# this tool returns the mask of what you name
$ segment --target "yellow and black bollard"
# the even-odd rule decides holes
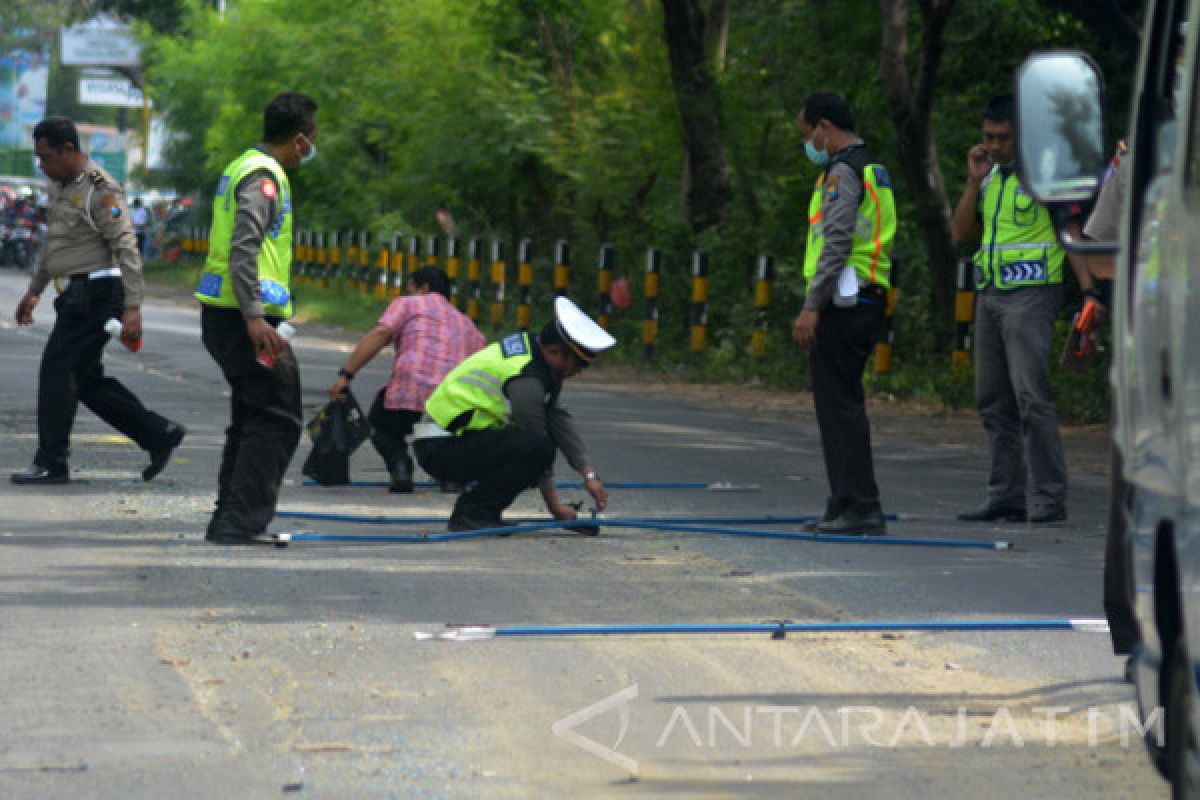
[[[874,352],[874,372],[878,375],[886,375],[891,374],[895,339],[894,322],[897,305],[898,293],[896,285],[900,269],[900,261],[893,257],[889,279],[890,286],[886,293],[885,298],[884,318]]]
[[[414,234],[409,236],[408,243],[407,271],[410,275],[416,271],[420,265],[420,237]]]
[[[440,254],[440,240],[438,236],[430,234],[426,239],[426,246],[424,266],[439,266]]]
[[[341,276],[342,260],[342,250],[340,246],[340,236],[338,231],[335,230],[330,233],[329,260],[327,271],[329,277],[328,282],[330,287],[335,289],[338,288]]]
[[[557,240],[555,248],[555,259],[554,286],[556,296],[564,296],[569,294],[570,276],[570,250],[569,243],[565,240]]]
[[[775,272],[773,256],[763,253],[758,259],[757,270],[754,292],[755,326],[752,336],[751,343],[752,354],[757,359],[765,358],[769,315]]]
[[[366,295],[371,292],[372,280],[372,274],[368,235],[367,231],[360,231],[358,246],[358,263],[357,274],[358,290],[361,295]]]
[[[491,325],[500,326],[503,322],[503,318],[507,272],[504,250],[504,241],[499,239],[493,239],[491,249],[491,281],[493,285],[493,297],[491,305]]]
[[[481,240],[477,237],[469,239],[467,272],[469,292],[466,304],[467,315],[473,322],[477,322],[479,318],[482,291],[481,286],[482,271],[481,266]]]
[[[381,300],[388,299],[390,286],[389,279],[389,268],[391,247],[381,246],[377,255],[375,281],[374,298]],[[394,241],[389,243],[394,245]]]
[[[693,257],[691,311],[691,329],[690,346],[692,351],[697,352],[705,350],[708,342],[709,263],[708,252],[695,251]]]
[[[342,271],[345,288],[352,291],[356,288],[357,281],[358,257],[359,252],[358,241],[354,230],[347,230],[346,235],[346,262]]]
[[[532,319],[531,304],[531,294],[533,278],[533,267],[531,261],[532,240],[528,239],[522,239],[518,246],[518,263],[517,278],[519,289],[519,301],[517,311],[517,329],[528,331]]]
[[[328,253],[325,244],[325,235],[323,231],[318,231],[316,234],[317,245],[316,246],[316,280],[318,286],[324,288],[328,286]]]
[[[180,246],[183,253],[190,255],[193,251],[193,230],[191,226],[184,226],[180,242]]]
[[[449,281],[450,302],[456,309],[460,308],[459,286],[460,264],[458,241],[456,237],[448,237],[447,241],[446,262],[445,270]]]
[[[644,358],[651,361],[655,357],[659,330],[659,309],[658,304],[662,261],[661,253],[657,248],[649,247],[646,256],[644,290],[646,303],[643,326]]]
[[[206,258],[210,250],[210,229],[206,227],[202,229],[201,242],[201,252]]]
[[[402,248],[403,236],[398,230],[393,235],[390,242],[389,260],[391,284],[389,290],[389,297],[393,299],[400,296],[405,290],[405,279],[404,258]]]
[[[597,279],[598,303],[599,314],[597,320],[598,324],[608,331],[612,310],[612,303],[610,295],[613,280],[614,247],[610,244],[606,243],[600,246]]]
[[[952,368],[961,369],[969,368],[971,361],[971,328],[974,312],[974,293],[972,283],[974,272],[974,265],[971,261],[963,260],[959,264],[957,276],[957,289],[955,299],[955,316],[954,349],[952,355]]]

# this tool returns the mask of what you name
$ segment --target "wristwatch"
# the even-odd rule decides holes
[[[596,472],[592,470],[590,470],[583,474],[585,481],[598,480],[598,476]]]
[[[344,377],[347,381],[351,381],[355,378],[355,373],[348,370],[344,368],[340,368],[338,372],[339,377]]]

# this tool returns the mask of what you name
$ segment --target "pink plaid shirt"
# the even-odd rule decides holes
[[[393,300],[379,320],[379,324],[390,329],[396,354],[384,400],[384,408],[396,410],[423,410],[426,401],[448,372],[486,344],[486,340],[469,318],[454,308],[447,299],[437,292],[421,295],[402,296]]]

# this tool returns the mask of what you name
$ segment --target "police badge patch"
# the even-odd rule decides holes
[[[503,354],[507,357],[512,357],[520,355],[525,355],[528,353],[523,334],[513,334],[501,340],[501,346]]]

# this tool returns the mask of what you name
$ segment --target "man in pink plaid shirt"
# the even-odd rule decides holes
[[[439,267],[425,266],[410,275],[407,295],[394,299],[375,327],[362,338],[329,390],[330,399],[337,400],[348,388],[355,375],[389,343],[395,346],[395,359],[389,381],[377,394],[368,416],[372,429],[372,441],[385,463],[391,476],[389,492],[407,493],[413,490],[413,462],[405,442],[423,412],[425,402],[450,370],[486,344],[486,340],[469,318],[454,308],[449,301],[449,278]]]

